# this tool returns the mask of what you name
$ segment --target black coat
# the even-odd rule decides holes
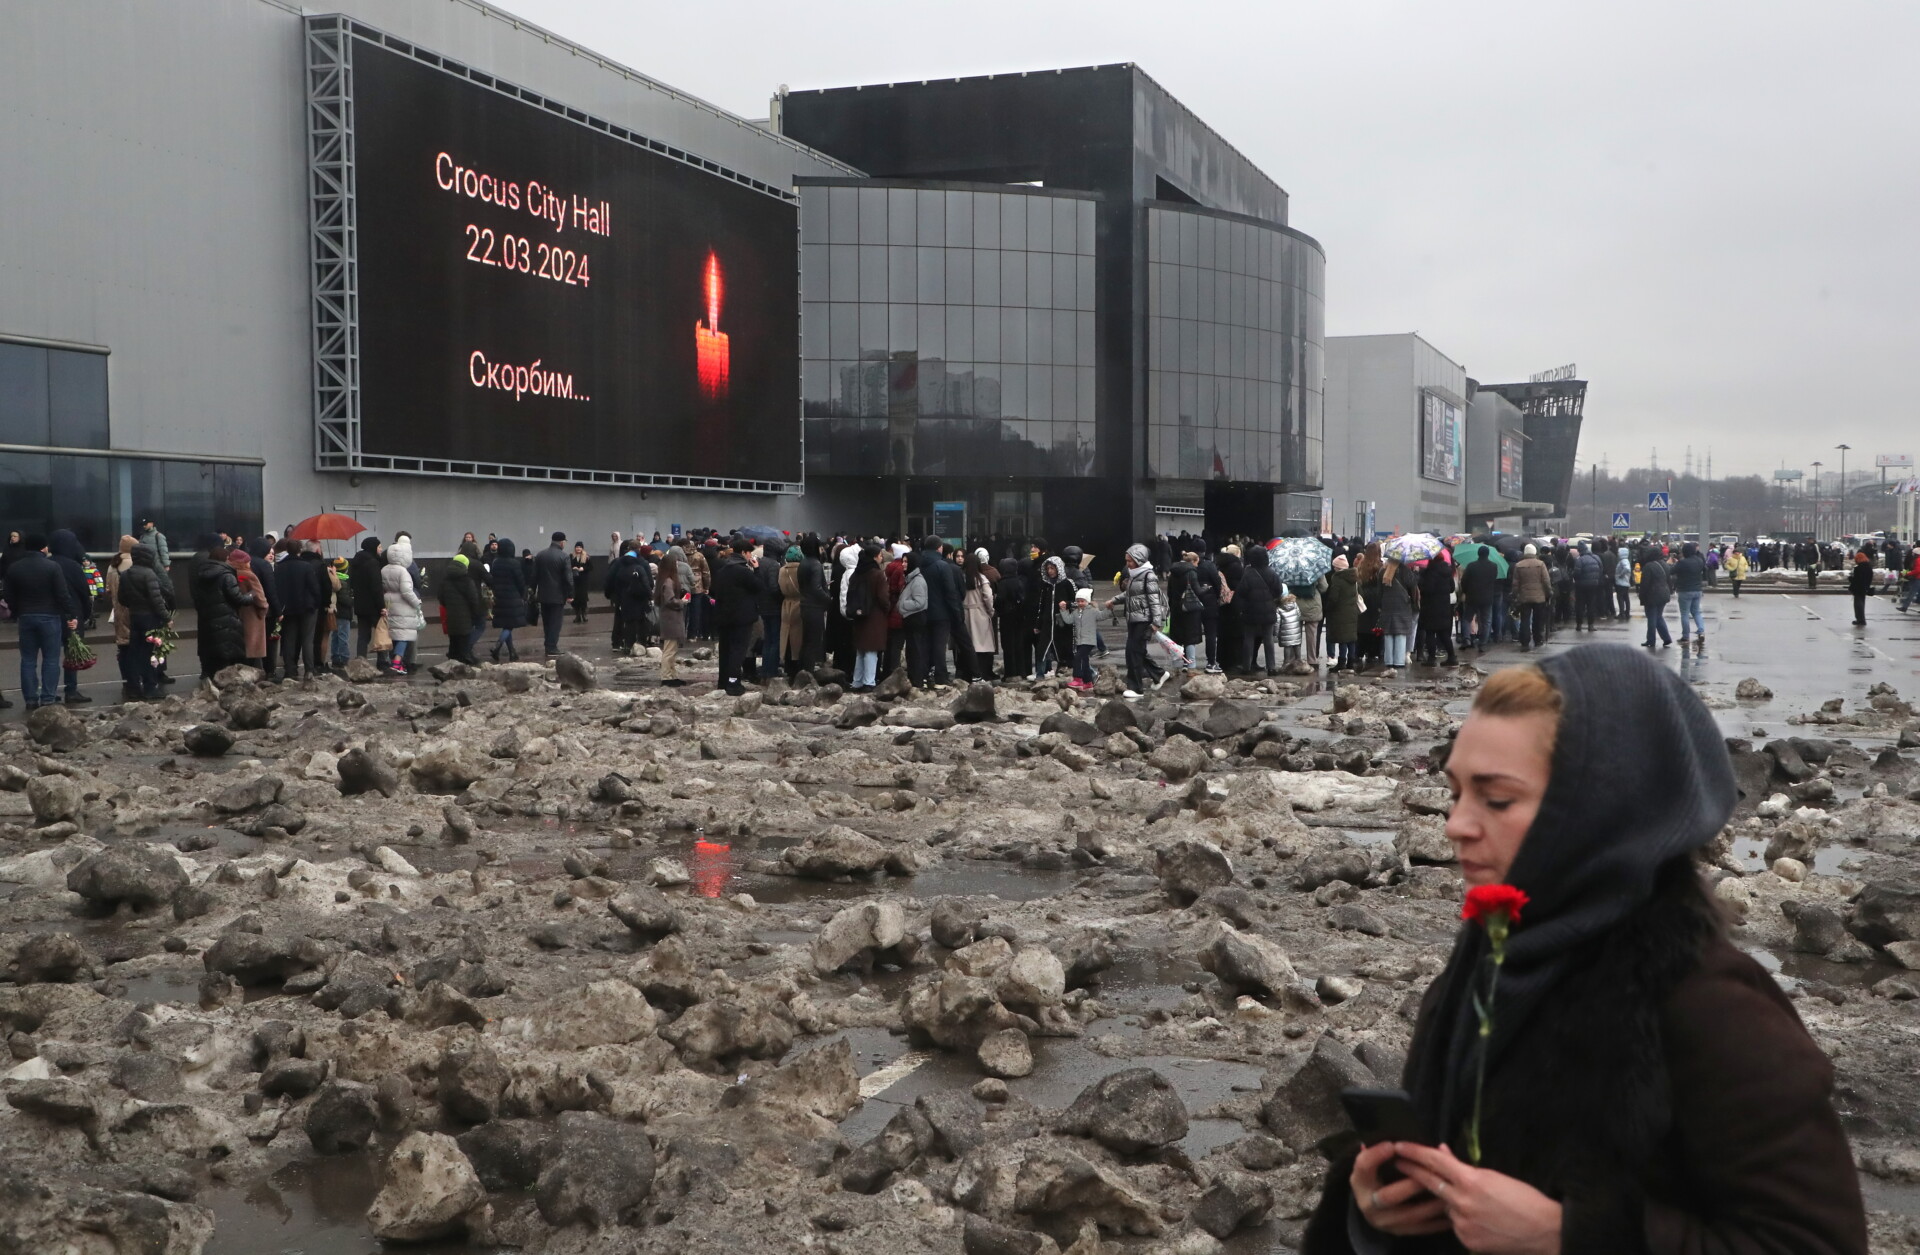
[[[1867,1245],[1859,1187],[1845,1137],[1832,1106],[1833,1067],[1803,1029],[1790,1002],[1765,970],[1725,939],[1700,881],[1684,858],[1664,870],[1653,898],[1598,940],[1576,970],[1546,993],[1489,1077],[1483,1120],[1483,1164],[1534,1186],[1563,1204],[1562,1255],[1865,1255]],[[1347,1255],[1352,1203],[1350,1150],[1335,1161],[1301,1246],[1302,1255]],[[1386,1242],[1393,1255],[1452,1255],[1462,1249],[1451,1234]],[[1431,1029],[1431,996],[1416,1023],[1415,1038]]]
[[[117,588],[117,602],[129,616],[148,616],[160,620],[169,619],[174,608],[172,586],[163,578],[156,554],[152,548],[143,544],[136,544],[131,552],[131,564],[120,576]]]
[[[439,600],[445,612],[445,628],[449,640],[462,641],[479,625],[485,622],[485,603],[476,574],[469,564],[450,562],[442,578]]]
[[[1468,563],[1461,571],[1460,595],[1466,604],[1480,606],[1491,604],[1499,593],[1499,577],[1497,565],[1490,558],[1483,555]]]
[[[190,579],[192,600],[197,617],[198,649],[199,655],[217,667],[246,661],[245,633],[238,611],[241,606],[253,604],[254,596],[241,590],[234,569],[223,559],[213,559],[203,554],[196,559]]]
[[[323,560],[316,554],[301,553],[283,560],[275,569],[274,580],[280,612],[284,615],[297,615],[319,611],[328,599],[327,577]]]
[[[59,565],[54,560],[38,551],[28,551],[16,558],[6,573],[6,599],[14,617],[25,615],[52,615],[63,622],[79,618],[80,605]]]
[[[498,541],[498,554],[492,565],[489,578],[494,595],[493,626],[507,631],[527,624],[528,587],[524,564],[507,538]]]
[[[1169,637],[1182,646],[1200,643],[1204,638],[1202,628],[1204,601],[1190,610],[1185,609],[1186,593],[1191,591],[1197,599],[1200,595],[1199,578],[1195,568],[1183,560],[1172,565],[1167,573],[1166,592],[1170,621]]]
[[[713,572],[711,593],[715,603],[715,623],[721,626],[740,627],[753,624],[759,620],[759,584],[754,570],[742,557],[732,556],[723,560]]]
[[[1871,561],[1864,562],[1856,561],[1849,575],[1849,592],[1856,594],[1870,594],[1873,588],[1874,569]]]
[[[1666,564],[1656,556],[1650,556],[1642,562],[1639,595],[1642,605],[1663,605],[1671,599],[1669,570]]]
[[[383,561],[376,548],[364,546],[349,560],[347,579],[355,616],[367,619],[376,618],[384,608],[384,597],[380,574]]]
[[[62,529],[52,532],[49,538],[49,549],[53,561],[62,574],[77,608],[77,616],[82,630],[91,626],[94,620],[93,600],[88,590],[87,580],[81,565],[87,555],[72,531]]]
[[[1277,602],[1282,586],[1269,567],[1267,551],[1256,548],[1245,560],[1244,569],[1234,589],[1233,605],[1236,609],[1243,629],[1263,630],[1274,625],[1277,620]]]
[[[652,601],[652,579],[646,562],[636,554],[624,554],[610,566],[604,586],[605,595],[625,619],[632,622],[643,620]]]
[[[564,549],[551,544],[533,556],[532,562],[537,600],[544,606],[565,604],[571,596],[573,579],[570,561]]]
[[[924,549],[922,553],[921,566],[928,592],[927,624],[945,623],[957,628],[964,623],[963,601],[965,593],[963,573],[960,567],[940,555],[937,549]]]

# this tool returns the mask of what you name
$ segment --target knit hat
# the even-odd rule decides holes
[[[990,561],[990,556],[988,550],[984,548],[977,548],[974,552],[974,556],[980,563],[986,563]]]
[[[1089,588],[1078,588],[1075,594],[1076,602],[1083,603],[1090,602],[1092,598],[1092,590]]]
[[[784,561],[789,562],[797,562],[802,560],[802,553],[800,549],[797,545],[790,545],[786,550],[784,556]]]
[[[1537,556],[1537,549],[1534,544],[1529,543],[1524,546],[1523,552],[1524,556]]]

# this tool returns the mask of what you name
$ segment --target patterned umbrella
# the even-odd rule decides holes
[[[1312,584],[1331,570],[1333,552],[1316,538],[1295,537],[1283,539],[1269,546],[1269,564],[1282,583],[1293,585]]]
[[[1427,533],[1411,533],[1386,540],[1382,550],[1384,556],[1407,563],[1431,559],[1445,547],[1436,537]]]

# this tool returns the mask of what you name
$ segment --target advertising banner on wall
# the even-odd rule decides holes
[[[1461,409],[1433,392],[1424,392],[1422,396],[1422,474],[1425,478],[1456,484],[1460,482],[1463,464],[1463,427]]]
[[[1498,492],[1501,497],[1518,500],[1523,496],[1523,474],[1524,440],[1522,433],[1512,430],[1502,430],[1499,434],[1499,461]]]

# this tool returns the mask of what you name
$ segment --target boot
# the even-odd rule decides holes
[[[509,642],[507,646],[509,662],[518,662],[517,645],[513,642]]]

